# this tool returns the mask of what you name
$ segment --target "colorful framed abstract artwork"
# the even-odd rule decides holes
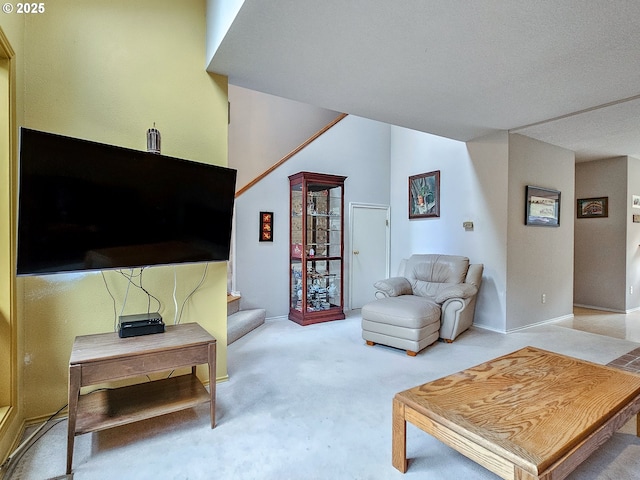
[[[440,170],[431,172],[420,174],[409,177],[408,205],[409,209],[409,219],[419,218],[440,217]]]
[[[260,212],[260,229],[259,242],[273,242],[273,222],[274,216],[273,212]]]

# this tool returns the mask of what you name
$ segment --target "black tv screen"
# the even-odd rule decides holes
[[[20,136],[20,152],[17,259],[17,275],[26,275],[148,266],[181,263],[223,261],[229,258],[236,171],[232,169],[139,151],[22,128]]]

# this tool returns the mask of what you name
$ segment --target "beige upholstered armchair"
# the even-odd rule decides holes
[[[362,335],[369,345],[378,343],[406,350],[409,355],[413,355],[440,338],[451,343],[457,336],[469,328],[473,322],[477,294],[481,283],[483,268],[483,264],[470,264],[468,257],[448,255],[419,254],[401,262],[399,276],[376,282],[376,299],[362,308]]]

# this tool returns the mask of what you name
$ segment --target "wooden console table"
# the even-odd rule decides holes
[[[210,402],[211,429],[215,427],[216,349],[216,339],[195,322],[187,324],[167,326],[165,333],[126,338],[120,338],[117,333],[96,334],[76,337],[69,362],[69,411],[67,457],[67,475],[72,471],[74,440],[76,435],[105,429],[189,408],[201,403]],[[114,389],[109,389],[84,395],[80,395],[80,387],[175,369],[182,367],[191,367],[191,374],[177,376]],[[209,368],[209,393],[195,375],[196,365],[207,363]]]

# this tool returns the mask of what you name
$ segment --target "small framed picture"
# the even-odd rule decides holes
[[[560,191],[532,186],[526,186],[525,221],[525,225],[558,227],[560,224]]]
[[[273,220],[274,216],[273,212],[260,212],[260,219],[259,242],[273,242]]]
[[[577,218],[589,218],[608,217],[608,197],[598,197],[596,198],[591,198],[577,199]]]
[[[409,177],[409,190],[408,194],[409,200],[409,219],[432,217],[440,217],[440,171],[431,172],[420,174]]]

